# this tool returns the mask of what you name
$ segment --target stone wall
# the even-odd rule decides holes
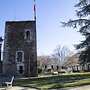
[[[10,21],[6,22],[5,29],[5,38],[4,47],[3,62],[3,69],[4,73],[12,74],[17,75],[33,76],[36,76],[37,74],[37,55],[36,40],[36,22],[34,21],[14,21],[10,22],[12,21],[8,22]],[[23,51],[24,53],[24,61],[20,62],[17,62],[16,59],[16,52],[18,51]],[[24,69],[23,74],[18,73],[17,69],[19,65],[23,65],[24,67]],[[26,36],[27,35],[29,35],[27,31],[29,31],[30,31],[30,37],[28,40]],[[27,34],[25,33],[27,32]]]

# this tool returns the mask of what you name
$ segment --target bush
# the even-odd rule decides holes
[[[42,73],[42,69],[40,68],[38,68],[38,74]]]

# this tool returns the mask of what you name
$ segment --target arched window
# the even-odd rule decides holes
[[[24,60],[24,52],[22,51],[16,51],[16,61],[19,62],[23,62]]]
[[[25,30],[25,40],[30,41],[32,37],[31,35],[31,31],[32,30],[29,29]]]
[[[30,31],[26,31],[26,39],[29,40],[30,40]]]

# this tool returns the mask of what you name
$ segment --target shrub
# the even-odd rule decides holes
[[[42,73],[42,69],[40,68],[38,68],[38,74]]]

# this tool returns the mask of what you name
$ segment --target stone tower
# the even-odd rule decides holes
[[[3,61],[3,73],[6,74],[10,74],[24,76],[37,76],[37,55],[36,40],[36,22],[34,21],[7,21],[5,27],[5,37],[4,46]]]

